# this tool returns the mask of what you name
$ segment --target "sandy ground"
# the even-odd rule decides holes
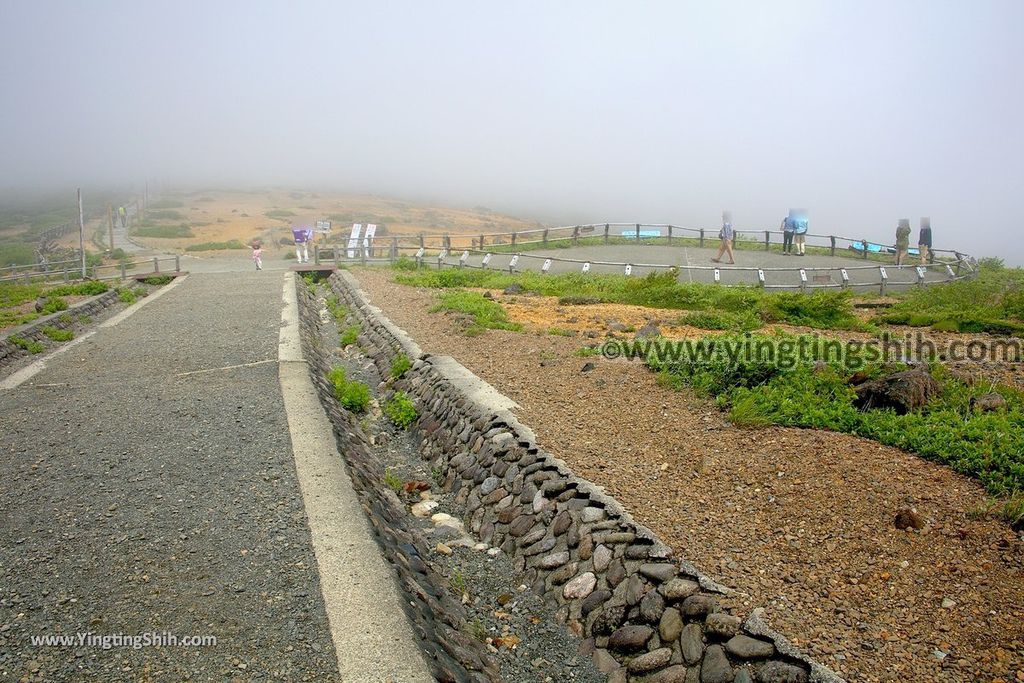
[[[731,426],[712,404],[656,385],[653,375],[637,363],[572,356],[585,339],[530,332],[489,331],[478,337],[462,337],[443,314],[426,314],[435,292],[394,285],[385,270],[361,269],[355,272],[372,300],[430,352],[450,354],[519,403],[518,415],[536,431],[543,445],[585,477],[603,486],[678,552],[738,592],[728,601],[743,614],[764,605],[770,622],[818,660],[854,681],[1024,681],[1024,542],[1004,523],[983,514],[986,494],[976,482],[913,455],[860,438],[828,432],[782,428],[742,429]],[[617,320],[638,326],[651,315],[627,307],[542,313],[520,296],[511,314],[524,320],[533,315],[538,331],[558,316]],[[897,531],[892,522],[897,509],[914,506],[927,520],[924,531]],[[585,361],[597,363],[593,372],[580,372]]]

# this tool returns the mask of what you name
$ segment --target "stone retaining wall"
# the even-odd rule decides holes
[[[354,488],[386,559],[392,563],[405,597],[402,602],[432,673],[439,681],[486,683],[500,681],[499,668],[482,644],[465,633],[467,618],[462,605],[450,596],[447,589],[448,581],[432,569],[423,558],[429,557],[429,549],[405,521],[409,518],[407,507],[383,481],[384,469],[374,454],[358,424],[358,419],[338,404],[327,376],[330,369],[327,350],[323,348],[318,306],[313,295],[301,278],[297,278],[301,343],[312,380],[334,428],[340,452],[343,456]]]
[[[42,328],[47,326],[59,329],[69,329],[73,327],[76,319],[82,316],[94,316],[119,301],[119,293],[114,289],[71,306],[66,310],[44,316],[6,332],[0,340],[0,370],[18,359],[32,354],[8,340],[12,336],[49,343],[49,338],[42,332]]]
[[[717,598],[727,590],[672,553],[650,530],[634,521],[617,502],[538,446],[534,434],[508,410],[515,405],[451,358],[426,354],[375,307],[368,305],[353,275],[341,270],[330,278],[331,287],[361,325],[360,344],[385,377],[395,357],[405,353],[414,365],[394,386],[407,392],[421,415],[412,427],[422,439],[422,455],[446,474],[445,488],[466,506],[469,526],[483,541],[501,548],[525,575],[525,582],[557,608],[558,619],[581,640],[581,652],[591,655],[610,681],[660,683],[841,682],[833,672],[813,662],[762,621],[759,609],[744,621],[721,607]]]

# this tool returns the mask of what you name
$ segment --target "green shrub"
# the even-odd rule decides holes
[[[470,321],[464,328],[464,332],[468,335],[478,334],[487,329],[521,330],[521,325],[509,321],[506,311],[501,305],[477,292],[460,291],[442,292],[438,297],[438,303],[429,309],[429,312],[446,311],[461,313],[468,317]]]
[[[17,336],[13,336],[8,337],[8,341],[15,345],[32,354],[37,354],[42,352],[46,347],[40,342],[36,340],[32,340]]]
[[[64,342],[72,340],[74,337],[73,331],[66,329],[62,329],[50,326],[45,326],[40,329],[47,337],[56,342]]]
[[[47,296],[43,304],[41,311],[42,315],[46,315],[69,309],[69,305],[64,299],[58,296]]]
[[[341,304],[337,296],[332,294],[327,297],[325,304],[332,316],[339,325],[343,323],[349,314],[349,310],[347,306]]]
[[[557,336],[570,337],[575,336],[575,332],[571,330],[568,330],[556,327],[552,327],[547,330],[547,334],[553,336]]]
[[[167,209],[184,208],[184,202],[179,200],[171,199],[162,199],[149,202],[147,209],[151,210],[156,209]],[[150,215],[152,215],[152,211],[150,211]]]
[[[401,391],[395,392],[392,397],[382,405],[382,409],[385,415],[398,427],[404,429],[408,428],[418,417],[418,413],[413,403],[406,393]]]
[[[389,374],[392,379],[396,379],[400,377],[411,368],[412,364],[407,355],[401,353],[396,356],[391,365]]]
[[[403,271],[417,271],[417,265],[415,260],[407,256],[400,256],[393,265],[396,270]]]
[[[130,305],[135,303],[140,298],[146,295],[146,290],[141,287],[123,287],[118,289],[118,293],[120,301]]]
[[[340,344],[343,348],[357,343],[360,330],[359,325],[351,325],[342,332],[340,336]]]
[[[361,413],[365,411],[369,403],[370,397],[369,387],[364,383],[354,380],[347,379],[345,369],[340,366],[336,366],[328,373],[328,378],[332,385],[335,397],[344,408],[352,412]]]
[[[404,482],[399,476],[397,476],[391,468],[386,468],[384,474],[384,483],[396,493],[401,494]]]
[[[108,291],[110,287],[106,282],[95,280],[81,282],[81,283],[62,285],[52,288],[47,291],[47,295],[54,296],[93,296],[102,294]]]
[[[283,220],[296,215],[293,211],[281,209],[276,209],[268,211],[263,214],[269,218]]]

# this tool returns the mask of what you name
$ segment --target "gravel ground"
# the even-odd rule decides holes
[[[652,375],[637,363],[572,357],[583,339],[490,330],[477,338],[458,335],[445,315],[425,313],[434,293],[392,284],[388,270],[360,269],[355,272],[371,300],[429,352],[450,354],[521,405],[517,415],[536,431],[542,444],[581,475],[604,487],[677,552],[737,591],[727,602],[743,613],[764,605],[770,623],[818,660],[853,681],[1024,681],[1024,541],[1003,522],[981,514],[985,493],[976,482],[913,455],[866,440],[837,433],[783,428],[743,429],[732,427],[712,404],[657,386]],[[897,531],[892,523],[897,509],[914,506],[928,523],[922,532]],[[597,363],[593,372],[580,372],[586,359]]]
[[[467,630],[469,634],[492,641],[490,650],[499,663],[503,680],[527,683],[574,681],[580,683],[603,683],[607,677],[599,672],[591,660],[578,654],[579,640],[570,636],[563,625],[556,623],[553,610],[538,596],[528,590],[505,554],[489,555],[486,547],[463,547],[452,541],[454,537],[445,527],[436,527],[429,519],[410,516],[410,522],[421,530],[429,548],[444,542],[448,554],[436,551],[430,559],[435,570],[449,579],[449,589],[456,598],[464,591],[463,603],[470,615]],[[422,459],[416,442],[409,431],[399,429],[381,414],[378,402],[382,397],[379,374],[372,362],[355,347],[332,351],[333,364],[345,366],[347,377],[369,384],[373,400],[362,424],[384,466],[403,482],[415,480],[431,485],[430,498],[439,504],[435,510],[462,519],[465,511],[433,481],[430,463]],[[337,328],[329,317],[323,314],[325,345],[329,348],[337,343]],[[415,503],[418,497],[407,498]]]
[[[0,416],[0,656],[0,680],[49,681],[84,680],[338,680],[337,667],[294,466],[276,370],[281,281],[276,275],[252,274],[194,276],[120,325],[97,333],[22,386],[3,395]],[[159,634],[216,636],[216,645],[201,647],[42,647],[31,644],[31,636],[90,632],[97,636]]]

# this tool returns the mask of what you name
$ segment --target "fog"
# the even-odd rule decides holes
[[[809,209],[812,230],[891,241],[898,218],[931,217],[937,248],[951,247],[1024,264],[1024,242],[1019,237],[1024,181],[1024,133],[1021,128],[1024,6],[1019,0],[968,2],[515,2],[61,2],[0,0],[0,188],[140,183],[145,179],[196,186],[276,185],[377,193],[502,210],[551,222],[640,221],[712,226],[728,208],[739,228],[775,227],[790,206]]]

